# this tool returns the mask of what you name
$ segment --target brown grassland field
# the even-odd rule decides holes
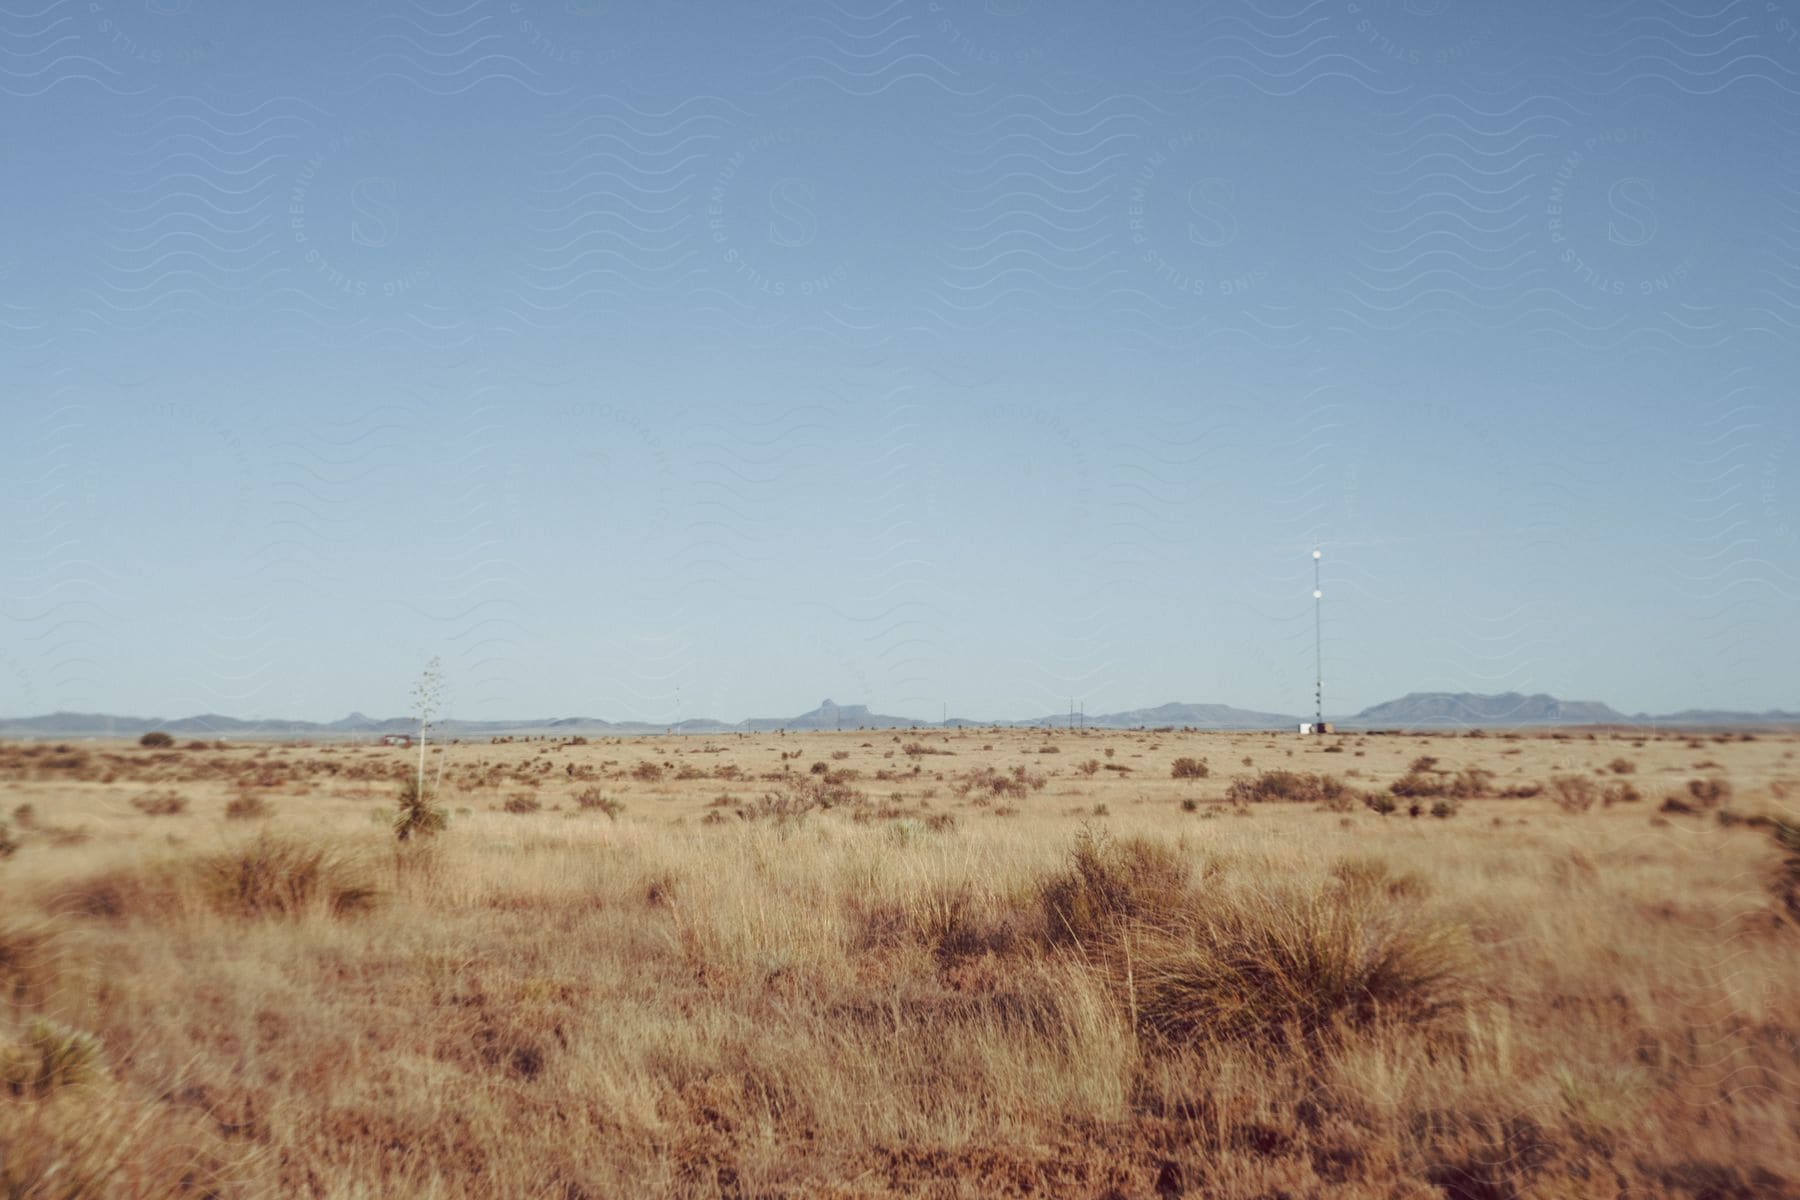
[[[426,780],[449,825],[400,842],[392,822],[415,751],[343,743],[0,743],[0,1197],[985,1197],[1690,1197],[1800,1196],[1800,736],[1609,730],[1416,736],[970,729],[434,743]]]

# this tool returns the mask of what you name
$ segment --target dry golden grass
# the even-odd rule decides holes
[[[1800,854],[1791,826],[1800,741],[1617,734],[1465,738],[967,730],[464,744],[443,751],[444,832],[396,843],[393,814],[409,752],[353,746],[0,746],[14,854],[0,863],[0,1197],[766,1197],[1752,1197],[1800,1190],[1800,933],[1792,907]]]

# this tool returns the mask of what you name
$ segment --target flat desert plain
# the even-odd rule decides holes
[[[1800,1195],[1799,736],[1630,730],[1343,735],[970,729],[431,743],[425,789],[446,827],[397,840],[394,814],[417,751],[353,744],[69,742],[0,744],[0,1197],[44,1197],[1366,1197],[1756,1197]]]

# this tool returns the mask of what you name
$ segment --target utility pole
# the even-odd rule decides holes
[[[1321,549],[1316,545],[1312,555],[1315,574],[1313,596],[1315,603],[1315,732],[1323,726],[1322,712],[1322,592],[1320,576],[1322,553]]]

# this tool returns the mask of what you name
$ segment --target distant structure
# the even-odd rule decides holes
[[[415,743],[412,734],[400,733],[389,733],[382,736],[381,743],[386,746],[410,747]]]
[[[1323,721],[1322,710],[1322,590],[1320,577],[1322,554],[1321,548],[1316,544],[1312,554],[1314,569],[1314,582],[1313,597],[1315,601],[1315,720],[1310,726],[1302,725],[1300,731],[1304,734],[1327,734],[1333,732],[1332,727]]]

